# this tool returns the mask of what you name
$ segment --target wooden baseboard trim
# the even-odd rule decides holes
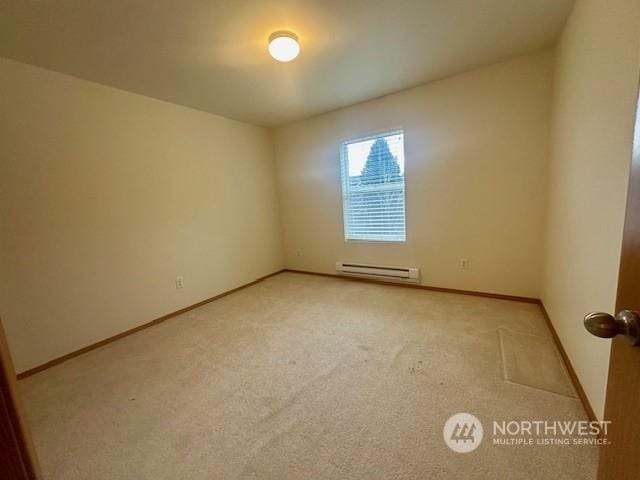
[[[83,354],[135,333],[153,326],[171,318],[199,307],[218,299],[258,283],[266,279],[276,275],[285,270],[279,270],[259,278],[253,281],[204,300],[176,311],[172,312],[149,322],[125,331],[62,356],[20,373],[17,376],[18,380],[23,379]]]
[[[285,268],[282,272],[288,272],[336,278],[351,281],[364,282],[394,286],[398,287],[418,289],[441,292],[483,297],[528,303],[539,304],[540,300],[536,298],[492,293],[457,289],[437,287],[418,284],[403,283],[387,281],[383,281],[364,278],[346,276],[336,274],[315,272]]]
[[[539,300],[539,305],[548,328],[550,331],[563,360],[565,366],[582,404],[590,421],[599,421],[582,386],[580,381],[565,350],[563,345],[555,329],[542,300]]]

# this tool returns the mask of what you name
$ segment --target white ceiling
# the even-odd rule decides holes
[[[119,88],[260,125],[275,126],[328,111],[554,44],[575,0],[193,0],[0,0],[0,55]],[[285,64],[274,61],[267,53],[267,38],[272,31],[290,29],[299,35],[303,51],[296,61]]]

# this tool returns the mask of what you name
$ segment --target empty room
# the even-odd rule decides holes
[[[2,480],[422,480],[429,479],[638,480],[640,454],[640,1],[632,0],[4,0],[0,2],[0,474]]]

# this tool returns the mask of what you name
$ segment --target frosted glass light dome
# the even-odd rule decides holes
[[[278,61],[283,62],[287,62],[291,61],[297,57],[300,51],[300,45],[297,36],[291,32],[285,31],[280,31],[272,34],[269,38],[269,45],[268,49],[271,56]]]

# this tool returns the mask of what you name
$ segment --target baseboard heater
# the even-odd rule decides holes
[[[336,262],[336,271],[342,275],[381,280],[379,281],[393,281],[400,282],[419,283],[420,269],[416,268],[392,266],[387,266],[345,262]]]

